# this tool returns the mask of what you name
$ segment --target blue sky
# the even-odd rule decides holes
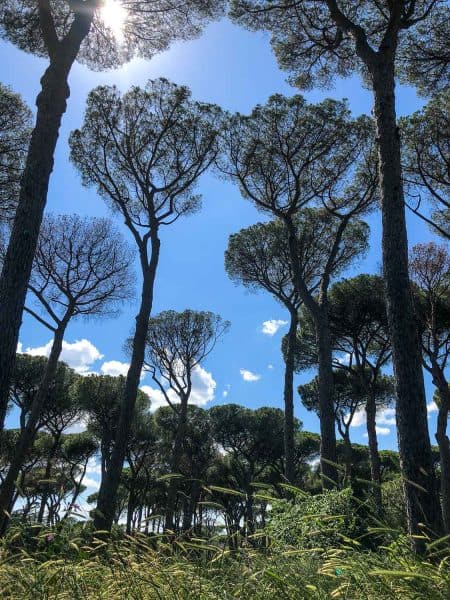
[[[231,185],[206,174],[200,182],[199,189],[203,196],[203,208],[198,214],[182,219],[163,232],[161,256],[156,283],[154,313],[168,309],[182,310],[186,308],[215,311],[231,322],[231,329],[208,358],[197,378],[196,399],[207,407],[215,403],[234,402],[253,408],[265,405],[282,407],[283,365],[279,352],[283,326],[273,336],[263,332],[263,322],[288,319],[284,309],[265,293],[251,294],[229,282],[223,267],[223,257],[229,234],[265,218]],[[83,189],[78,176],[68,160],[67,137],[72,129],[81,125],[86,95],[98,84],[115,84],[124,92],[132,85],[144,85],[147,80],[163,76],[177,83],[190,86],[195,99],[216,103],[231,111],[249,112],[256,103],[264,103],[272,93],[294,94],[295,90],[287,84],[271,52],[268,35],[247,32],[223,20],[207,27],[200,39],[174,45],[170,50],[149,61],[137,60],[116,71],[94,73],[79,64],[73,68],[70,78],[71,93],[62,126],[48,198],[47,211],[57,213],[78,213],[82,215],[109,215],[104,202],[91,190]],[[66,348],[63,358],[79,370],[112,373],[127,360],[122,349],[123,342],[130,334],[137,308],[136,302],[125,306],[121,316],[113,320],[91,321],[73,321],[65,337],[68,344],[78,344]],[[9,44],[1,43],[0,81],[11,86],[33,108],[46,61],[24,53]],[[312,102],[328,97],[348,98],[353,114],[370,113],[372,105],[371,95],[356,78],[338,82],[333,90],[315,90],[304,95]],[[371,229],[371,249],[367,256],[348,271],[347,276],[363,272],[378,272],[380,268],[380,219],[378,213],[369,219]],[[26,315],[19,338],[23,348],[41,352],[50,339],[48,331]],[[410,114],[424,103],[410,88],[398,87],[398,115]],[[392,412],[380,418],[380,448],[393,448],[397,445]],[[428,228],[417,219],[408,217],[409,245],[432,238]],[[305,410],[297,399],[296,414],[307,430],[318,431],[318,420]],[[352,437],[355,442],[364,443],[365,426],[352,428]],[[430,434],[434,436],[435,413],[430,414]],[[311,378],[310,374],[296,376],[296,385]],[[428,402],[432,399],[433,388],[427,376]],[[15,424],[15,414],[9,417],[10,426]],[[248,371],[256,377],[244,376],[242,371]],[[126,236],[125,227],[117,222]],[[144,378],[141,385],[150,385]],[[141,284],[137,276],[136,289]]]

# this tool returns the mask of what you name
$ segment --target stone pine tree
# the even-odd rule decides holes
[[[255,291],[262,289],[268,292],[289,311],[289,332],[287,336],[287,347],[285,355],[284,400],[284,446],[285,476],[288,482],[294,483],[295,465],[293,384],[295,343],[297,330],[298,311],[302,301],[295,290],[286,233],[283,223],[279,221],[271,221],[267,223],[259,223],[230,236],[225,256],[225,268],[228,275],[234,282],[243,284],[246,288]],[[308,287],[315,274],[314,257],[309,256],[311,248],[302,248],[302,254],[299,258],[303,275]]]
[[[187,310],[180,313],[173,311],[165,311],[149,320],[146,342],[145,370],[149,372],[168,404],[177,416],[176,430],[173,440],[172,455],[170,459],[172,474],[179,473],[188,420],[188,405],[191,395],[195,370],[211,352],[219,339],[229,327],[229,323],[213,313]],[[169,486],[165,519],[165,527],[169,530],[174,530],[174,516],[176,505],[177,484],[176,479],[172,479]]]
[[[397,418],[399,445],[404,478],[409,532],[414,535],[420,531],[419,523],[425,523],[431,531],[438,532],[441,527],[440,510],[428,431],[425,393],[417,328],[415,320],[408,270],[408,251],[399,135],[395,103],[396,76],[416,84],[423,93],[441,89],[448,81],[448,7],[446,0],[368,0],[364,2],[349,0],[307,0],[291,3],[275,3],[263,0],[234,0],[231,11],[233,20],[252,30],[270,30],[272,37],[272,45],[281,67],[291,74],[291,81],[300,88],[310,88],[315,85],[330,86],[335,78],[358,73],[373,92],[383,229],[382,236],[383,274],[386,286],[387,308],[397,389]],[[418,550],[422,543],[416,538],[411,538]]]
[[[424,108],[408,117],[400,120],[403,153],[402,157],[404,177],[406,184],[406,199],[408,207],[430,225],[432,229],[446,239],[450,239],[450,87],[446,87],[441,93],[434,96]],[[425,213],[423,207],[427,199],[434,209],[430,217]]]
[[[410,267],[413,280],[417,287],[415,291],[416,309],[419,318],[422,347],[423,367],[430,373],[437,392],[438,406],[437,427],[435,436],[438,444],[440,456],[440,468],[441,496],[443,519],[446,533],[450,533],[450,445],[447,433],[447,427],[450,408],[450,392],[448,380],[446,373],[448,366],[450,354],[450,256],[445,246],[432,243],[418,244],[413,247],[410,256]]]
[[[224,176],[237,183],[243,196],[253,202],[259,210],[277,217],[283,224],[286,230],[295,290],[313,316],[319,353],[319,392],[321,400],[321,469],[324,485],[330,487],[336,479],[336,444],[332,394],[332,364],[327,311],[327,292],[335,261],[346,229],[353,220],[370,210],[376,197],[377,179],[370,141],[370,123],[364,118],[353,120],[350,116],[346,103],[328,100],[316,105],[307,103],[301,95],[288,98],[278,95],[270,98],[266,105],[256,107],[249,116],[233,115],[228,119],[221,137],[221,154],[218,161],[218,168]],[[322,244],[318,236],[323,235],[324,266],[316,298],[309,293],[298,262],[299,249],[294,216],[304,208],[311,205],[322,207],[322,212],[313,215],[308,234],[312,244]],[[349,245],[345,251],[356,257],[365,245],[362,226],[358,225],[354,231],[354,254]]]
[[[31,113],[18,94],[13,93],[9,88],[0,83],[0,224],[11,222],[16,208],[20,185],[20,180],[26,156],[27,145],[29,140],[31,121]]]
[[[161,79],[149,82],[145,89],[135,87],[122,97],[114,87],[99,87],[90,93],[82,129],[72,133],[70,140],[72,160],[80,171],[84,185],[93,185],[113,210],[121,216],[136,243],[142,275],[142,291],[131,348],[131,362],[127,376],[116,441],[109,471],[102,480],[98,498],[98,509],[95,524],[99,530],[110,529],[113,518],[113,506],[125,455],[125,446],[130,426],[144,358],[147,327],[152,308],[154,285],[160,250],[160,228],[197,209],[201,198],[193,192],[198,178],[207,170],[217,153],[217,129],[220,125],[221,113],[216,106],[191,101],[189,89]]]
[[[201,32],[203,25],[223,13],[221,0],[197,0],[171,4],[165,0],[120,0],[109,7],[101,0],[0,0],[0,36],[25,51],[48,60],[48,65],[41,79],[41,89],[36,99],[37,112],[21,180],[16,213],[0,279],[0,330],[2,334],[0,342],[0,402],[5,400],[12,371],[27,288],[46,200],[50,176],[53,168],[53,159],[61,122],[70,92],[68,82],[70,71],[75,61],[97,70],[114,68],[136,57],[150,58],[169,47],[173,41],[193,38]],[[105,24],[116,21],[119,30],[122,19],[121,35],[116,35],[116,28]],[[117,11],[106,16],[104,10],[113,10]]]
[[[30,297],[34,297],[38,308],[27,308],[28,312],[53,333],[53,337],[49,357],[41,377],[39,388],[32,401],[25,427],[21,432],[10,468],[0,487],[1,530],[4,531],[8,520],[7,513],[14,490],[14,485],[25,456],[36,435],[36,427],[45,404],[48,392],[53,383],[63,345],[64,334],[70,321],[78,317],[94,318],[114,315],[123,301],[129,298],[131,277],[129,268],[132,256],[129,248],[109,220],[98,218],[81,218],[75,215],[55,217],[47,216],[41,229],[31,278],[29,284]],[[2,409],[2,416],[6,415],[6,405]]]

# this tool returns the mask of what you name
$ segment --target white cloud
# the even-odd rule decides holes
[[[97,348],[87,339],[82,339],[71,343],[63,341],[60,359],[71,367],[80,374],[88,374],[91,370],[91,364],[104,357]],[[43,356],[48,357],[50,353],[53,341],[51,340],[46,344],[36,348],[28,347],[24,353],[36,356]]]
[[[263,321],[262,328],[262,332],[267,335],[273,336],[280,328],[288,323],[286,320],[275,319],[271,319],[264,322]]]
[[[123,375],[121,376],[126,376],[129,368],[129,363],[125,363],[115,360],[106,361],[101,365],[100,369],[101,373],[105,375],[116,376]]]
[[[95,458],[90,458],[87,465],[86,472],[88,474],[93,474],[100,475],[101,473],[101,464],[97,462]]]
[[[231,385],[229,384],[228,383],[225,387],[225,388],[222,393],[222,397],[225,398],[227,398],[229,394],[230,388],[231,390]]]
[[[395,408],[386,408],[377,412],[376,417],[376,421],[378,425],[389,425],[391,426],[396,424],[395,413]],[[352,421],[351,426],[354,427],[358,427],[366,424],[366,414],[365,409],[366,408],[362,407],[357,410]]]
[[[198,366],[193,370],[192,377],[192,389],[189,404],[193,405],[202,406],[206,405],[214,399],[215,390],[217,385],[211,374],[200,366]],[[152,412],[163,406],[168,406],[164,396],[160,390],[147,385],[141,386],[141,388],[150,398],[151,402],[151,408]],[[167,393],[170,401],[175,404],[179,403],[179,399],[173,390],[168,390]]]
[[[19,341],[17,345],[17,349],[16,352],[19,353],[23,353],[23,346],[22,342]]]
[[[393,408],[386,408],[378,413],[376,419],[376,420],[378,424],[389,425],[396,425],[395,409]]]
[[[255,374],[248,370],[244,369],[240,369],[240,373],[244,381],[251,382],[257,381],[262,377],[258,374]]]
[[[376,426],[376,431],[377,435],[385,436],[390,434],[391,432],[390,428],[386,427],[382,427]],[[368,436],[367,432],[366,434],[365,432],[364,437],[367,438]]]
[[[82,484],[88,488],[88,493],[91,494],[99,490],[100,486],[100,481],[89,477],[85,475],[82,479]]]
[[[436,412],[438,412],[438,407],[434,401],[433,400],[427,404],[427,413],[430,414]]]
[[[87,421],[85,418],[81,418],[81,419],[73,423],[65,432],[66,433],[80,433],[86,431],[87,427]]]
[[[271,364],[268,364],[267,367],[269,370],[273,370],[274,368],[275,367]]]

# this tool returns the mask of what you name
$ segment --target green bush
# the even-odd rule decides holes
[[[269,536],[281,543],[300,548],[326,548],[339,546],[343,540],[356,536],[357,530],[357,508],[350,489],[339,491],[329,491],[315,495],[296,495],[294,503],[284,500],[275,501],[272,506],[267,531]]]

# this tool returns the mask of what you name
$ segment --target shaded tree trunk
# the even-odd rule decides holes
[[[375,398],[372,392],[369,392],[367,399],[365,408],[366,412],[367,429],[369,453],[372,487],[372,492],[374,500],[375,508],[378,514],[382,513],[381,475],[380,460],[376,429],[376,405]]]
[[[294,483],[295,475],[295,467],[294,458],[295,454],[294,433],[294,392],[293,388],[295,352],[298,320],[298,315],[296,309],[290,311],[290,325],[288,335],[288,344],[285,362],[284,391],[284,443],[285,465],[285,473],[286,480],[290,483]]]
[[[69,318],[66,314],[66,318],[62,323],[55,333],[50,355],[47,364],[41,383],[32,404],[25,428],[21,431],[12,462],[8,472],[0,488],[0,536],[5,533],[9,519],[7,514],[11,509],[11,502],[14,494],[15,484],[28,451],[32,445],[36,436],[39,419],[50,387],[55,377],[59,357],[61,353],[64,334]]]
[[[442,513],[445,533],[450,533],[450,444],[447,432],[447,428],[450,405],[450,392],[449,385],[446,380],[443,373],[441,373],[439,379],[433,378],[434,383],[437,384],[440,401],[437,420],[437,427],[435,436],[438,444],[440,455],[440,465],[441,469],[440,478],[441,497]]]
[[[319,413],[321,442],[320,453],[320,462],[322,485],[324,489],[331,489],[337,485],[338,477],[336,462],[337,457],[336,444],[335,419],[333,401],[333,383],[332,354],[327,306],[324,297],[322,301],[322,306],[319,306],[311,296],[304,282],[298,263],[298,242],[294,224],[291,219],[283,217],[288,235],[289,251],[294,278],[294,284],[295,290],[311,314],[315,324],[318,358],[319,400]]]
[[[171,469],[173,474],[175,473],[179,473],[181,461],[183,453],[183,441],[185,437],[187,423],[188,397],[181,399],[179,418],[177,429],[175,434],[174,445]],[[176,510],[178,483],[177,478],[172,478],[170,482],[167,498],[167,507],[165,515],[165,529],[174,531],[175,527],[174,515]]]
[[[375,99],[374,107],[377,136],[383,230],[382,240],[383,272],[386,289],[387,313],[392,346],[392,353],[397,395],[397,425],[400,460],[404,484],[409,534],[421,534],[420,523],[425,523],[429,531],[438,534],[441,529],[441,516],[429,436],[424,385],[418,334],[414,314],[408,269],[408,250],[401,168],[400,143],[395,110],[394,48],[388,48],[371,69]],[[413,540],[417,550],[421,550],[421,542]]]
[[[52,467],[54,458],[60,441],[61,434],[59,433],[55,438],[54,442],[50,450],[50,454],[46,466],[44,477],[45,480],[49,480],[51,476]],[[37,522],[42,524],[46,505],[49,494],[49,485],[50,484],[46,483],[44,493],[43,492],[42,500],[38,515]]]
[[[16,351],[27,289],[35,253],[44,210],[46,204],[49,181],[54,162],[54,153],[58,137],[61,120],[66,108],[69,95],[68,76],[83,41],[89,32],[93,15],[92,11],[86,10],[76,16],[68,34],[55,48],[49,65],[41,80],[41,90],[36,100],[37,112],[35,126],[31,136],[25,168],[22,177],[18,205],[0,279],[0,386],[0,432],[4,427],[10,382],[14,367]]]
[[[106,473],[101,482],[97,503],[94,515],[94,526],[96,530],[110,531],[113,523],[117,494],[133,417],[136,400],[145,353],[145,348],[148,324],[153,302],[153,291],[159,257],[160,245],[156,226],[151,234],[151,256],[150,263],[147,267],[146,252],[141,248],[141,262],[143,269],[143,283],[140,307],[136,320],[136,326],[132,344],[132,354],[129,368],[126,379],[123,399],[121,405],[118,426],[110,461]]]
[[[330,335],[330,331],[327,310],[320,310],[320,314],[316,315],[315,322],[318,356],[318,376],[319,398],[320,432],[321,437],[320,456],[322,483],[323,489],[331,489],[337,486],[338,478],[338,474],[336,466],[337,459],[336,442],[335,419],[333,399],[333,386],[332,353]]]

